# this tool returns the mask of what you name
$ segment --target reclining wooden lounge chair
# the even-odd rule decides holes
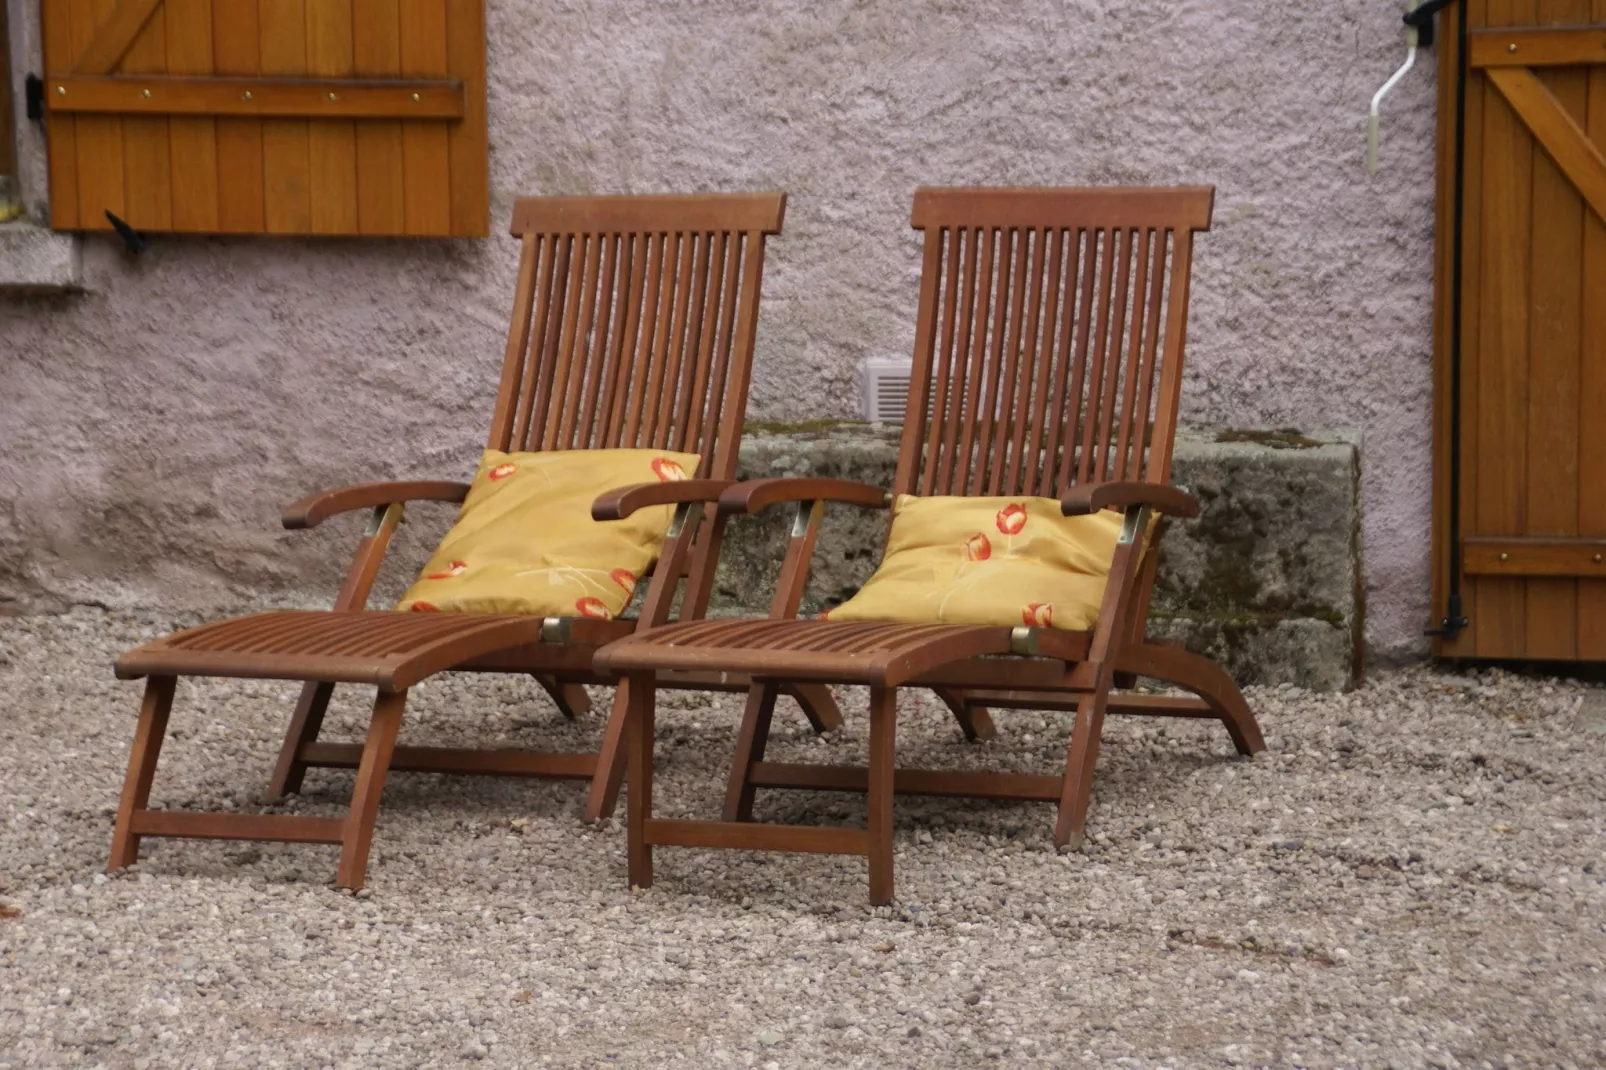
[[[505,452],[637,448],[695,453],[701,458],[694,479],[612,488],[592,508],[597,520],[620,519],[643,507],[673,504],[677,509],[636,619],[365,611],[368,593],[407,501],[463,502],[471,488],[459,482],[409,482],[354,486],[309,497],[287,508],[283,521],[288,528],[310,528],[339,513],[371,509],[372,516],[332,611],[263,613],[168,635],[123,655],[115,669],[121,678],[149,677],[117,818],[109,869],[133,863],[144,835],[340,843],[339,884],[361,887],[380,794],[388,769],[591,779],[588,817],[611,813],[622,776],[623,704],[617,696],[599,755],[396,746],[408,688],[438,671],[460,669],[533,674],[570,718],[587,709],[585,684],[615,682],[592,668],[593,650],[642,626],[667,622],[679,580],[686,579],[679,619],[699,617],[707,606],[723,522],[712,504],[733,479],[749,384],[766,236],[780,231],[786,195],[536,198],[517,201],[511,230],[523,245],[509,339],[487,447]],[[306,680],[270,785],[272,796],[299,791],[308,766],[356,767],[355,790],[346,819],[156,811],[146,808],[177,678],[181,674]],[[319,742],[321,723],[335,683],[376,684],[379,693],[365,744]],[[815,686],[792,692],[818,729],[840,722],[827,688]]]
[[[779,502],[797,502],[797,516],[771,619],[681,623],[637,633],[600,651],[598,663],[628,676],[629,881],[651,885],[653,845],[713,846],[868,855],[871,903],[886,903],[893,895],[892,804],[894,792],[1057,801],[1056,844],[1080,844],[1105,712],[1220,719],[1243,755],[1264,749],[1257,723],[1231,679],[1209,660],[1144,639],[1158,537],[1150,513],[1197,516],[1199,502],[1168,483],[1181,379],[1193,233],[1208,229],[1214,190],[1206,189],[924,189],[915,196],[912,226],[925,232],[913,373],[893,491],[911,495],[1058,497],[1057,510],[1105,524],[1100,510],[1122,509],[1124,520],[1108,517],[1108,580],[1082,609],[1093,626],[1077,632],[1050,627],[1043,604],[1024,605],[1018,623],[981,625],[793,618],[825,501],[879,510],[893,500],[879,488],[830,479],[771,479],[739,484],[721,495],[722,513],[750,513]],[[651,745],[654,722],[654,674],[709,670],[747,674],[752,680],[722,822],[653,819]],[[957,712],[969,735],[987,731],[986,707],[1075,710],[1066,768],[1062,776],[894,769],[895,700],[899,687],[931,687]],[[803,681],[870,686],[869,769],[765,762],[763,756],[777,689]],[[758,786],[868,791],[868,830],[751,824],[752,796]],[[1138,674],[1179,685],[1197,698],[1110,692],[1132,687]],[[1006,505],[997,512],[996,542],[1026,520],[1021,505]]]

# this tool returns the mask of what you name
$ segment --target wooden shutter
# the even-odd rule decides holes
[[[1435,575],[1435,605],[1442,611],[1450,581],[1449,461],[1451,418],[1459,406],[1459,578],[1468,627],[1435,645],[1440,654],[1486,658],[1606,660],[1606,127],[1606,0],[1465,0],[1468,28],[1459,397],[1451,394],[1454,134],[1457,33],[1441,34],[1440,206]]]
[[[488,231],[484,0],[43,0],[52,220],[56,229],[108,229],[107,210],[143,231],[399,236],[484,236]]]

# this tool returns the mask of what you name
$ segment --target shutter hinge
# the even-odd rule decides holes
[[[26,117],[30,120],[43,122],[44,117],[44,82],[37,74],[29,73],[25,79],[25,99]]]

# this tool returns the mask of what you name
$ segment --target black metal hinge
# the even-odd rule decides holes
[[[37,74],[29,73],[25,79],[25,105],[27,118],[34,121],[44,121],[44,82]]]
[[[1440,11],[1449,6],[1455,0],[1428,0],[1403,16],[1404,24],[1418,29],[1418,45],[1423,48],[1432,48],[1434,44],[1434,16]]]
[[[1448,599],[1447,614],[1440,622],[1440,627],[1424,630],[1424,636],[1453,640],[1470,625],[1470,620],[1464,614],[1461,595],[1458,591],[1451,593]]]

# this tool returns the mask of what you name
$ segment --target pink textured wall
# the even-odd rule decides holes
[[[1384,0],[1192,0],[1150,5],[1097,0],[991,0],[641,4],[638,0],[489,0],[493,224],[500,235],[513,194],[788,188],[792,195],[786,234],[771,248],[753,413],[775,419],[854,414],[859,359],[909,351],[918,249],[906,222],[912,189],[927,184],[1216,183],[1217,226],[1199,247],[1185,418],[1216,423],[1351,426],[1364,430],[1368,638],[1380,654],[1414,652],[1427,615],[1431,278],[1432,72],[1419,69],[1388,103],[1382,174],[1363,173],[1362,120],[1369,95],[1403,57],[1398,5]],[[497,235],[482,243],[156,239],[137,261],[97,237],[84,250],[88,295],[0,301],[0,604],[40,608],[75,600],[211,607],[332,582],[331,560],[352,532],[289,536],[275,529],[277,506],[307,490],[339,481],[468,471],[488,417],[511,286],[513,243]]]

